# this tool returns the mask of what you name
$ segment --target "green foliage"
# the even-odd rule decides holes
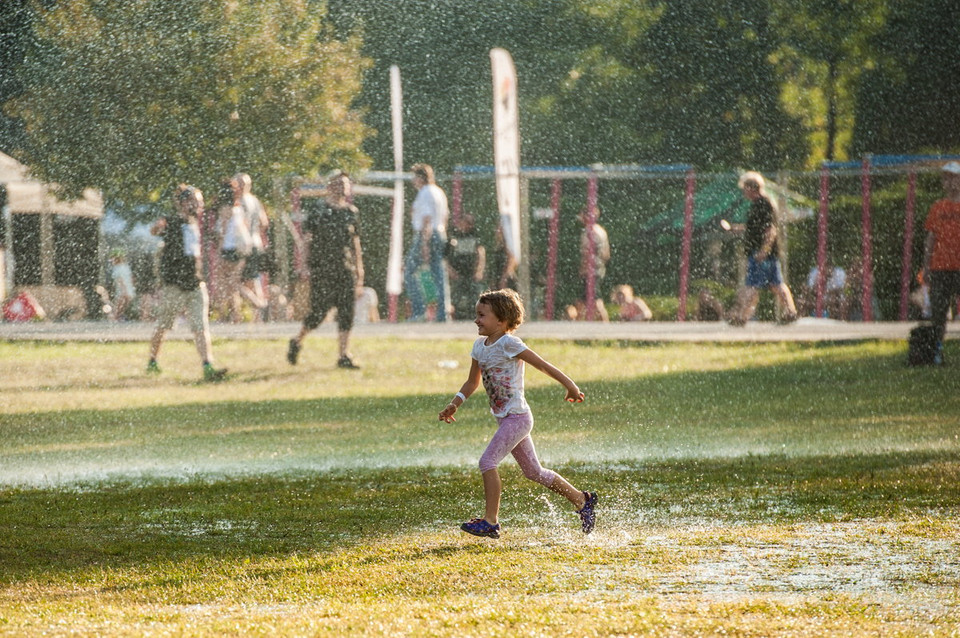
[[[810,149],[806,164],[811,167],[823,160],[843,160],[848,158],[855,118],[855,101],[862,74],[876,64],[877,56],[873,42],[874,35],[885,27],[888,4],[886,0],[808,0],[804,2],[770,3],[779,33],[775,62],[782,75],[781,94],[789,111],[803,121]]]
[[[960,83],[950,80],[960,77],[960,56],[956,55],[960,34],[960,22],[956,17],[956,5],[949,0],[915,0],[910,2],[888,2],[887,19],[881,30],[873,35],[872,43],[878,57],[878,64],[866,70],[858,91],[853,146],[856,153],[899,153],[917,151],[949,152],[960,148],[960,128],[955,125],[960,119]]]
[[[359,40],[332,38],[321,6],[305,0],[230,1],[226,0],[81,0],[41,10],[34,25],[36,40],[20,73],[27,91],[13,102],[13,111],[26,122],[30,142],[23,159],[44,179],[58,183],[70,194],[91,186],[103,189],[108,196],[130,199],[156,199],[163,189],[181,180],[212,188],[221,176],[244,170],[260,178],[291,173],[310,174],[335,165],[353,169],[367,164],[358,148],[367,130],[351,103],[360,89],[360,75],[367,62],[358,54]]]

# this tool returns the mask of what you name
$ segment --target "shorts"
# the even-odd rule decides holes
[[[259,277],[261,270],[261,254],[258,249],[254,248],[246,258],[242,273],[242,279],[246,281],[255,279]]]
[[[161,301],[158,313],[158,327],[163,330],[169,330],[179,315],[185,314],[192,332],[199,333],[208,331],[209,327],[208,319],[209,299],[205,283],[201,282],[196,290],[184,290],[175,285],[165,284],[161,292]]]
[[[226,249],[221,251],[221,259],[229,262],[236,263],[241,261],[244,259],[244,255],[235,249]]]
[[[745,282],[745,286],[755,288],[766,288],[772,286],[777,286],[784,283],[779,260],[776,256],[768,256],[764,261],[758,262],[752,255],[748,259],[747,272]]]
[[[352,277],[346,277],[335,280],[326,279],[320,281],[318,277],[311,277],[310,284],[310,310],[304,320],[304,326],[311,331],[320,325],[330,310],[335,307],[337,311],[337,317],[338,329],[342,332],[350,331],[353,327],[356,301],[356,283]]]

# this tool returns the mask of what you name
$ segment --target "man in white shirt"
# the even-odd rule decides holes
[[[437,302],[436,320],[442,322],[447,320],[449,304],[449,287],[444,257],[444,252],[447,240],[446,229],[449,214],[446,194],[436,185],[432,167],[425,164],[417,164],[412,167],[414,185],[419,191],[412,205],[412,225],[414,232],[412,244],[405,258],[404,271],[405,288],[411,304],[411,320],[420,321],[426,319],[426,296],[420,276],[421,267],[428,267],[436,293]]]

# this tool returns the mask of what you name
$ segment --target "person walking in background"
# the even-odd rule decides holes
[[[201,253],[199,219],[204,203],[202,192],[193,186],[181,185],[174,194],[176,212],[160,219],[151,227],[151,233],[161,237],[163,244],[161,251],[159,268],[162,287],[157,326],[150,343],[150,356],[147,368],[148,373],[160,373],[157,358],[166,333],[180,314],[186,313],[203,366],[203,378],[208,381],[220,381],[226,376],[227,370],[214,367],[208,316],[209,300],[206,285],[202,279]]]
[[[217,215],[217,232],[220,241],[219,250],[219,266],[214,295],[214,305],[220,316],[236,324],[242,320],[240,288],[241,284],[241,273],[252,246],[252,241],[240,201],[241,191],[239,183],[236,179],[223,179],[213,208]]]
[[[328,180],[325,199],[313,198],[304,200],[302,205],[306,216],[304,227],[310,282],[310,309],[297,336],[289,341],[287,357],[289,364],[296,365],[306,335],[320,325],[329,311],[335,307],[337,311],[339,356],[337,363],[339,368],[358,369],[349,353],[349,337],[353,326],[356,300],[363,295],[364,272],[357,216],[359,210],[350,203],[351,183],[346,173],[337,170]]]
[[[747,216],[744,235],[745,249],[748,260],[745,282],[738,292],[734,306],[726,318],[732,326],[743,326],[752,318],[756,309],[760,288],[768,288],[779,300],[782,313],[781,322],[788,323],[797,320],[797,312],[791,292],[783,279],[780,261],[780,245],[778,241],[778,224],[776,207],[766,193],[764,178],[759,172],[749,171],[742,174],[738,184],[745,198],[752,203]]]
[[[930,285],[930,298],[931,318],[937,330],[937,341],[934,364],[943,364],[943,344],[948,316],[951,308],[960,293],[960,162],[953,161],[944,165],[941,171],[942,185],[946,196],[932,204],[925,222],[924,260],[922,280]]]
[[[483,284],[486,267],[486,251],[477,234],[474,216],[465,214],[456,220],[450,231],[446,254],[447,263],[449,267],[449,278],[451,285],[451,299],[454,310],[454,317],[458,319],[467,319],[473,316],[476,298],[484,288]]]
[[[485,498],[485,515],[462,524],[460,529],[472,535],[499,538],[501,527],[498,520],[502,486],[497,467],[507,454],[513,455],[527,479],[537,482],[564,496],[571,502],[580,518],[583,533],[589,534],[595,527],[595,508],[598,498],[596,493],[580,491],[557,473],[541,466],[531,437],[533,417],[524,395],[524,364],[528,363],[560,383],[566,390],[565,399],[570,402],[583,402],[584,395],[576,384],[558,368],[541,358],[512,333],[523,322],[525,310],[520,295],[511,289],[484,292],[475,306],[475,321],[479,336],[471,350],[471,365],[468,377],[454,397],[439,414],[439,420],[449,423],[455,421],[455,413],[482,383],[486,391],[491,412],[498,420],[498,429],[480,459]]]
[[[240,203],[251,240],[251,246],[241,273],[242,285],[239,291],[258,313],[267,307],[267,302],[261,280],[261,273],[265,267],[264,235],[269,225],[269,219],[261,202],[252,192],[252,179],[249,174],[239,173],[235,178],[239,184],[240,192]]]
[[[426,317],[426,305],[424,288],[419,276],[420,267],[428,267],[437,295],[436,321],[446,321],[449,307],[449,286],[444,257],[447,240],[446,229],[449,212],[446,195],[440,187],[436,185],[432,167],[426,164],[415,164],[412,168],[414,185],[419,191],[411,207],[412,225],[414,233],[413,240],[405,259],[404,270],[404,285],[411,304],[412,321],[423,321]]]

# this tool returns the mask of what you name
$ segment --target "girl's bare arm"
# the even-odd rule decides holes
[[[439,414],[439,420],[449,423],[456,420],[454,414],[467,398],[473,394],[479,386],[481,381],[481,375],[478,363],[475,359],[471,359],[471,366],[467,379],[461,387],[458,393],[464,396],[461,400],[459,396],[455,396]]]
[[[566,400],[570,402],[582,402],[584,399],[584,395],[576,384],[571,379],[555,366],[542,358],[529,348],[518,354],[517,358],[529,364],[554,379],[566,388]]]

